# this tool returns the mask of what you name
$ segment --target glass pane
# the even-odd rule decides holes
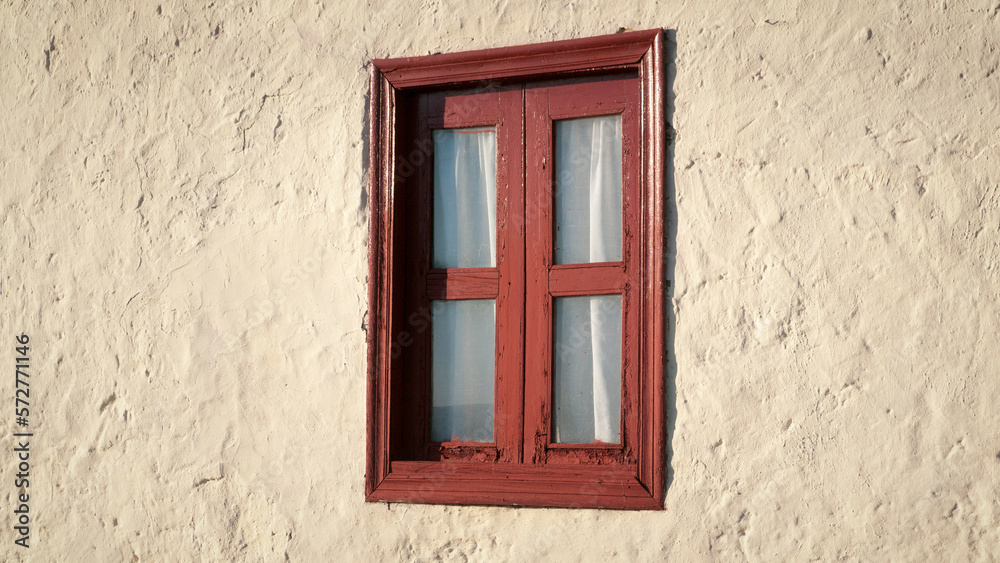
[[[439,442],[456,440],[482,442],[494,442],[494,390],[495,310],[494,299],[484,300],[462,300],[432,301],[432,399],[431,440]]]
[[[492,128],[433,130],[434,148],[433,242],[432,267],[437,268],[478,267],[491,267],[495,265],[496,217],[496,134]]]
[[[621,295],[601,295],[597,296],[564,297],[555,299],[554,426],[556,443],[620,443],[621,425],[621,328],[622,308]]]
[[[555,263],[561,264],[620,261],[622,257],[622,148],[621,115],[604,116],[556,121],[555,130],[556,160],[555,202],[556,212]]]

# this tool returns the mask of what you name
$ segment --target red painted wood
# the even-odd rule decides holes
[[[641,157],[644,146],[641,133],[642,121],[640,80],[636,78],[622,82],[628,82],[622,94],[627,106],[622,114],[623,150],[623,261],[625,265],[625,288],[622,294],[622,424],[623,454],[628,462],[636,461],[636,450],[641,450],[639,443],[639,429],[642,424],[642,414],[639,407],[642,394],[642,375],[641,353],[646,334],[643,330],[643,292],[642,281],[646,274],[643,265],[643,252],[645,231],[642,219],[643,174]]]
[[[422,475],[439,475],[446,474],[469,480],[480,480],[497,478],[514,479],[544,478],[562,480],[572,483],[584,483],[592,479],[601,482],[615,482],[624,481],[635,476],[636,468],[635,464],[610,467],[567,466],[550,466],[526,464],[497,464],[485,467],[478,467],[474,464],[458,463],[444,465],[417,461],[394,461],[392,465],[393,471],[399,471],[402,478],[413,478]]]
[[[565,448],[554,448],[555,444],[550,444],[546,455],[548,464],[592,464],[603,465],[622,464],[626,462],[622,446],[617,444],[612,448],[597,448],[575,445]]]
[[[591,69],[637,64],[649,49],[652,39],[662,33],[658,30],[643,31],[531,45],[416,57],[373,60],[374,66],[380,70],[395,88],[434,87],[480,81],[548,77]]]
[[[456,442],[436,443],[432,442],[427,444],[424,457],[425,461],[460,461],[483,462],[496,462],[499,457],[499,450],[494,444],[482,444],[466,442]]]
[[[427,298],[433,300],[458,299],[490,299],[498,297],[500,273],[496,268],[455,268],[453,269],[431,269],[426,276]]]
[[[524,398],[524,372],[525,350],[524,326],[525,258],[524,210],[524,165],[523,96],[521,88],[509,88],[499,92],[500,114],[496,123],[498,159],[497,166],[497,261],[499,276],[498,293],[496,302],[497,320],[496,341],[495,438],[499,452],[499,461],[506,463],[520,463],[522,459],[522,429]]]
[[[502,92],[519,91],[519,88],[498,88],[494,86],[485,88],[429,92],[422,95],[427,104],[428,116],[427,126],[433,129],[477,127],[492,128],[502,121],[506,108],[502,106]]]
[[[595,442],[590,444],[573,444],[553,443],[549,445],[549,450],[558,450],[562,449],[567,450],[585,449],[600,450],[620,450],[621,448],[620,444],[614,443]]]
[[[374,68],[370,80],[372,93],[369,114],[371,185],[369,189],[369,204],[371,208],[371,240],[369,258],[369,309],[367,335],[369,350],[368,377],[368,391],[369,413],[367,438],[366,491],[373,492],[390,471],[390,444],[392,437],[390,400],[391,376],[393,362],[390,352],[393,323],[398,315],[394,309],[400,293],[399,285],[395,283],[401,258],[396,251],[396,238],[392,183],[393,131],[386,117],[393,114],[395,97],[389,82]]]
[[[662,503],[648,497],[624,497],[619,494],[610,493],[606,495],[577,491],[566,494],[541,491],[545,483],[535,486],[531,483],[524,483],[523,487],[502,492],[487,491],[483,492],[473,488],[443,490],[427,488],[423,483],[408,483],[404,489],[390,490],[393,482],[390,478],[390,484],[371,495],[368,501],[381,501],[465,505],[491,505],[523,507],[595,508],[600,509],[647,510],[662,510]],[[580,489],[584,491],[592,489]]]
[[[666,396],[665,382],[666,350],[666,302],[665,255],[667,248],[665,206],[666,196],[666,90],[663,35],[658,33],[653,39],[650,50],[644,55],[640,68],[642,80],[643,108],[644,181],[643,222],[649,232],[643,243],[647,273],[643,280],[644,304],[644,324],[652,328],[643,340],[643,369],[646,376],[643,380],[640,435],[639,477],[649,488],[652,498],[662,500],[665,494],[666,478]]]
[[[438,475],[428,472],[415,474],[408,476],[402,471],[397,474],[393,466],[393,478],[385,481],[384,487],[389,490],[396,488],[404,490],[417,486],[429,491],[437,491],[477,493],[493,492],[498,493],[514,493],[528,488],[538,500],[551,495],[584,494],[616,496],[623,499],[631,498],[648,499],[648,492],[637,480],[634,475],[618,479],[603,479],[597,474],[571,479],[549,472],[530,475],[520,479],[511,475],[497,474],[493,478],[483,477],[468,479],[457,473],[448,472]],[[471,464],[489,467],[502,467],[507,464]],[[438,465],[471,465],[467,463],[441,464]]]
[[[581,88],[578,80],[568,79],[542,82],[537,85],[548,88],[549,96],[548,114],[551,120],[557,120],[604,115],[620,114],[630,108],[633,112],[639,108],[629,106],[628,94],[637,90],[639,86],[636,72],[615,74],[587,80],[587,88]]]
[[[412,231],[413,237],[408,243],[417,251],[408,255],[408,280],[419,296],[408,297],[408,302],[431,312],[431,299],[497,298],[508,267],[508,256],[498,253],[498,267],[430,270],[433,231],[433,143],[430,131],[440,128],[490,127],[498,132],[498,163],[505,158],[503,151],[508,148],[501,142],[507,134],[505,120],[520,121],[519,91],[490,91],[430,92],[419,96],[420,109],[417,125],[418,151],[422,146],[429,155],[418,164],[418,182],[409,188],[417,195],[419,203],[413,207],[413,218],[420,224]],[[420,436],[413,439],[417,449],[425,456],[437,448],[437,452],[428,459],[457,459],[491,461],[498,459],[494,447],[492,455],[483,455],[479,449],[465,447],[440,449],[430,445],[429,432],[431,344],[430,331],[426,331],[419,350],[412,350],[412,356],[418,359],[407,372],[407,379],[419,381],[420,389],[414,389],[412,408],[420,412],[408,416],[403,424],[417,420]],[[508,314],[506,301],[498,300],[495,349],[501,349],[503,335],[502,322]],[[497,166],[498,210],[504,199],[507,171],[505,167]],[[499,416],[501,393],[495,392],[495,421]],[[514,107],[517,115],[508,116],[512,103],[501,101],[516,95]],[[502,443],[502,430],[495,427],[495,439]],[[498,249],[505,244],[502,232],[498,232]]]
[[[389,471],[389,440],[388,405],[384,398],[388,388],[388,375],[385,371],[384,359],[386,323],[382,320],[385,316],[385,304],[383,298],[386,269],[382,262],[386,253],[385,206],[379,201],[383,191],[376,188],[384,181],[380,178],[370,182],[368,194],[370,233],[368,311],[366,334],[367,354],[367,385],[366,389],[368,412],[366,443],[365,495],[370,496]],[[373,66],[370,77],[369,136],[369,169],[372,177],[378,176],[385,167],[383,163],[388,155],[384,147],[384,135],[381,125],[386,121],[383,117],[381,104],[383,96],[381,73]]]
[[[567,296],[621,293],[625,288],[627,280],[624,263],[600,263],[591,265],[561,265],[553,266],[549,272],[549,291],[552,296]]]
[[[365,492],[367,500],[648,509],[662,508],[665,480],[665,385],[664,180],[665,151],[663,45],[659,30],[569,42],[552,53],[550,45],[392,61],[376,61],[372,74],[369,112],[371,241],[369,246],[368,425]],[[413,324],[412,307],[427,301],[436,273],[410,265],[421,252],[410,237],[430,226],[429,205],[415,185],[430,186],[429,164],[414,173],[403,168],[421,154],[418,140],[429,125],[455,127],[498,125],[498,170],[521,170],[498,183],[497,348],[497,440],[495,457],[490,446],[461,443],[431,444],[427,439],[428,388],[410,365],[413,356],[419,372],[428,374],[429,351],[429,339],[417,345],[428,324]],[[530,184],[552,172],[551,158],[532,151],[551,144],[551,126],[538,119],[580,116],[621,112],[626,126],[623,263],[619,275],[607,264],[576,268],[551,265],[551,189],[533,189]],[[551,347],[551,298],[564,291],[623,292],[623,445],[548,444],[550,359],[524,345]],[[538,79],[545,75],[565,78],[533,86],[549,88],[548,107],[524,93],[522,128],[514,127],[499,115],[519,106],[519,86],[496,87],[509,79]],[[625,100],[606,101],[623,72],[635,75]],[[566,76],[597,73],[596,87],[572,88]],[[449,92],[443,87],[460,83],[484,82],[500,78],[486,89]],[[457,276],[454,286],[445,272],[444,296],[471,295]],[[423,100],[424,125],[413,125],[417,100]],[[405,334],[409,343],[403,354],[393,354]],[[423,271],[422,282],[415,282],[410,271]],[[411,89],[429,92],[419,97],[406,93]],[[519,247],[523,266],[517,269]],[[445,461],[418,461],[430,457]]]
[[[464,504],[494,504],[536,506],[572,506],[623,509],[653,509],[661,507],[635,475],[636,465],[595,465],[573,464],[548,465],[410,462],[393,462],[391,473],[369,500],[386,500]]]
[[[543,88],[526,88],[525,93],[525,121],[526,141],[525,145],[526,235],[526,328],[525,405],[523,455],[524,463],[543,464],[546,460],[547,445],[551,442],[552,336],[551,310],[553,305],[549,285],[549,271],[553,262],[553,228],[552,189],[551,182],[553,174],[552,141],[552,126],[548,113],[549,91]]]
[[[634,459],[638,440],[639,356],[641,333],[639,308],[641,259],[639,233],[640,149],[640,85],[637,76],[617,75],[583,83],[564,80],[529,84],[526,90],[526,122],[529,139],[527,185],[528,197],[537,202],[539,220],[528,231],[528,271],[533,282],[527,296],[529,333],[527,355],[534,362],[526,371],[526,409],[537,405],[526,418],[526,440],[532,435],[531,456],[535,463],[563,461],[601,463]],[[579,447],[574,451],[564,446],[555,451],[551,447],[551,418],[553,323],[553,298],[560,296],[608,294],[622,294],[622,443],[615,454],[596,453]],[[554,153],[553,124],[556,119],[603,115],[619,112],[622,116],[623,152],[623,260],[619,263],[553,265]]]

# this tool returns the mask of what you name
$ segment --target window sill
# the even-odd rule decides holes
[[[412,502],[425,503],[522,506],[571,507],[636,510],[661,509],[662,505],[638,479],[636,464],[616,465],[552,464],[541,466],[463,462],[396,461],[391,463],[391,471],[367,497],[368,501]]]

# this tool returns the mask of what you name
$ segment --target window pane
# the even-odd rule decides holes
[[[482,442],[494,442],[494,391],[495,309],[494,300],[462,300],[432,301],[432,399],[431,440],[439,442],[456,440]]]
[[[621,326],[622,304],[620,295],[601,295],[597,296],[564,297],[555,299],[554,426],[556,443],[620,443],[621,391]]]
[[[492,128],[434,130],[433,254],[432,263],[434,268],[479,267],[495,266],[496,214],[496,134]]]
[[[606,116],[556,121],[555,130],[556,160],[555,202],[556,210],[555,263],[561,264],[618,261],[622,260],[622,148],[621,115]]]

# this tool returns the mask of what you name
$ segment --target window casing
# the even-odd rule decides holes
[[[369,282],[367,500],[384,501],[648,509],[662,509],[665,465],[664,400],[664,139],[662,33],[656,30],[540,45],[373,62],[370,104],[370,191],[371,229]],[[573,211],[556,205],[560,179],[573,175],[560,160],[557,137],[577,126],[620,127],[620,155],[620,253],[615,240],[581,255],[573,239]],[[488,148],[492,137],[495,148],[495,201],[491,249],[454,250],[455,227],[443,222],[448,191],[434,165],[450,147],[475,139]],[[433,351],[448,336],[466,350],[480,324],[460,320],[467,314],[485,315],[493,302],[493,343],[478,342],[493,360],[492,416],[481,419],[457,441],[446,436],[466,431],[432,411],[443,382],[431,383],[445,354]],[[574,409],[559,374],[574,370],[573,354],[559,354],[565,336],[593,338],[592,353],[620,345],[620,385],[593,400],[593,430],[565,426]],[[614,200],[605,198],[592,207],[615,219]],[[482,361],[448,369],[461,375],[481,372]],[[593,311],[581,331],[572,311]]]

